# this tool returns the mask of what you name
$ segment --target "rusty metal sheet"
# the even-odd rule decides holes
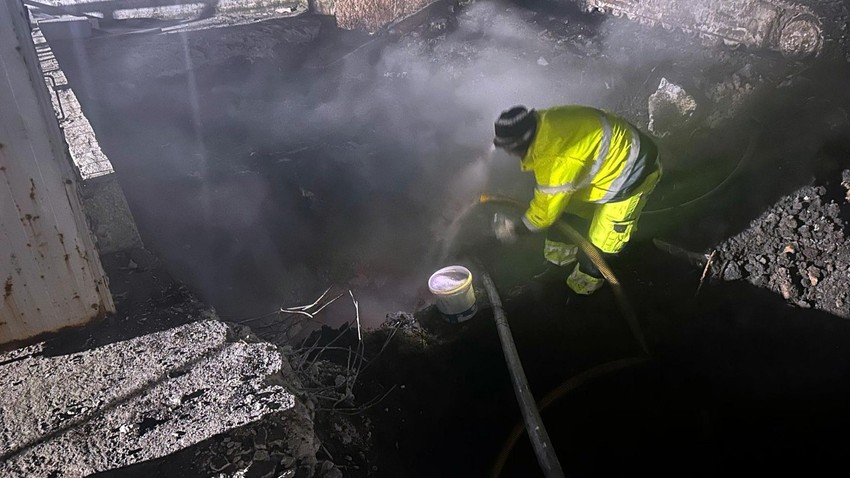
[[[21,5],[14,0],[0,0],[0,134],[0,240],[4,246],[0,250],[0,281],[3,285],[0,303],[0,343],[22,340],[49,331],[83,323],[115,310],[106,279],[82,210],[74,173],[43,82]]]

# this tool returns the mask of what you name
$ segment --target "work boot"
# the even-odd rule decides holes
[[[566,282],[569,288],[573,292],[580,295],[587,296],[592,294],[601,288],[605,283],[605,279],[601,277],[601,273],[599,274],[590,274],[582,270],[581,264],[577,264],[570,275],[566,278]],[[600,277],[595,276],[599,275]]]

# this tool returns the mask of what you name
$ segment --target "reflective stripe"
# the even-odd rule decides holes
[[[592,166],[586,182],[589,184],[599,171],[603,165],[604,161],[608,154],[612,137],[612,127],[604,112],[600,112],[599,117],[603,130],[603,135],[600,146],[599,152]]]
[[[569,288],[578,294],[585,295],[589,295],[600,289],[605,284],[605,279],[601,278],[596,278],[580,270],[580,266],[578,264],[567,278],[566,282]]]
[[[571,183],[566,183],[566,184],[555,186],[544,186],[537,184],[536,189],[542,193],[552,195],[561,193],[572,192],[576,191],[575,186]]]
[[[586,176],[577,186],[572,183],[566,183],[561,185],[549,186],[537,185],[536,189],[542,193],[547,194],[571,193],[590,185],[593,180],[602,167],[609,151],[612,137],[612,127],[604,112],[599,111],[599,120],[601,124],[603,132],[599,151],[591,165],[591,167]],[[633,139],[637,136],[633,134]]]
[[[554,241],[546,239],[544,245],[544,258],[551,263],[560,266],[565,266],[575,262],[577,258],[578,248],[577,246]]]
[[[603,203],[609,201],[619,194],[622,191],[625,181],[630,178],[637,161],[640,151],[640,138],[638,133],[630,124],[626,123],[627,127],[630,132],[631,136],[630,150],[624,166],[620,174],[612,182],[603,197],[596,202]]]
[[[532,224],[525,213],[522,217],[522,221],[524,225],[528,228],[528,230],[532,232],[536,232],[541,230],[542,229]]]

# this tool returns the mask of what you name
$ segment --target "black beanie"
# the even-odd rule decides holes
[[[536,126],[536,118],[534,109],[530,110],[523,106],[514,106],[508,110],[503,111],[495,123],[495,132],[494,145],[507,150],[518,150],[527,147],[531,142]]]

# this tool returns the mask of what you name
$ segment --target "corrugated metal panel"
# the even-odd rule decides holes
[[[61,134],[55,119],[29,34],[29,29],[18,0],[0,0],[0,244],[0,295],[0,343],[25,339],[44,332],[81,324],[114,310],[106,279],[83,213],[77,189],[77,179],[70,163]]]

